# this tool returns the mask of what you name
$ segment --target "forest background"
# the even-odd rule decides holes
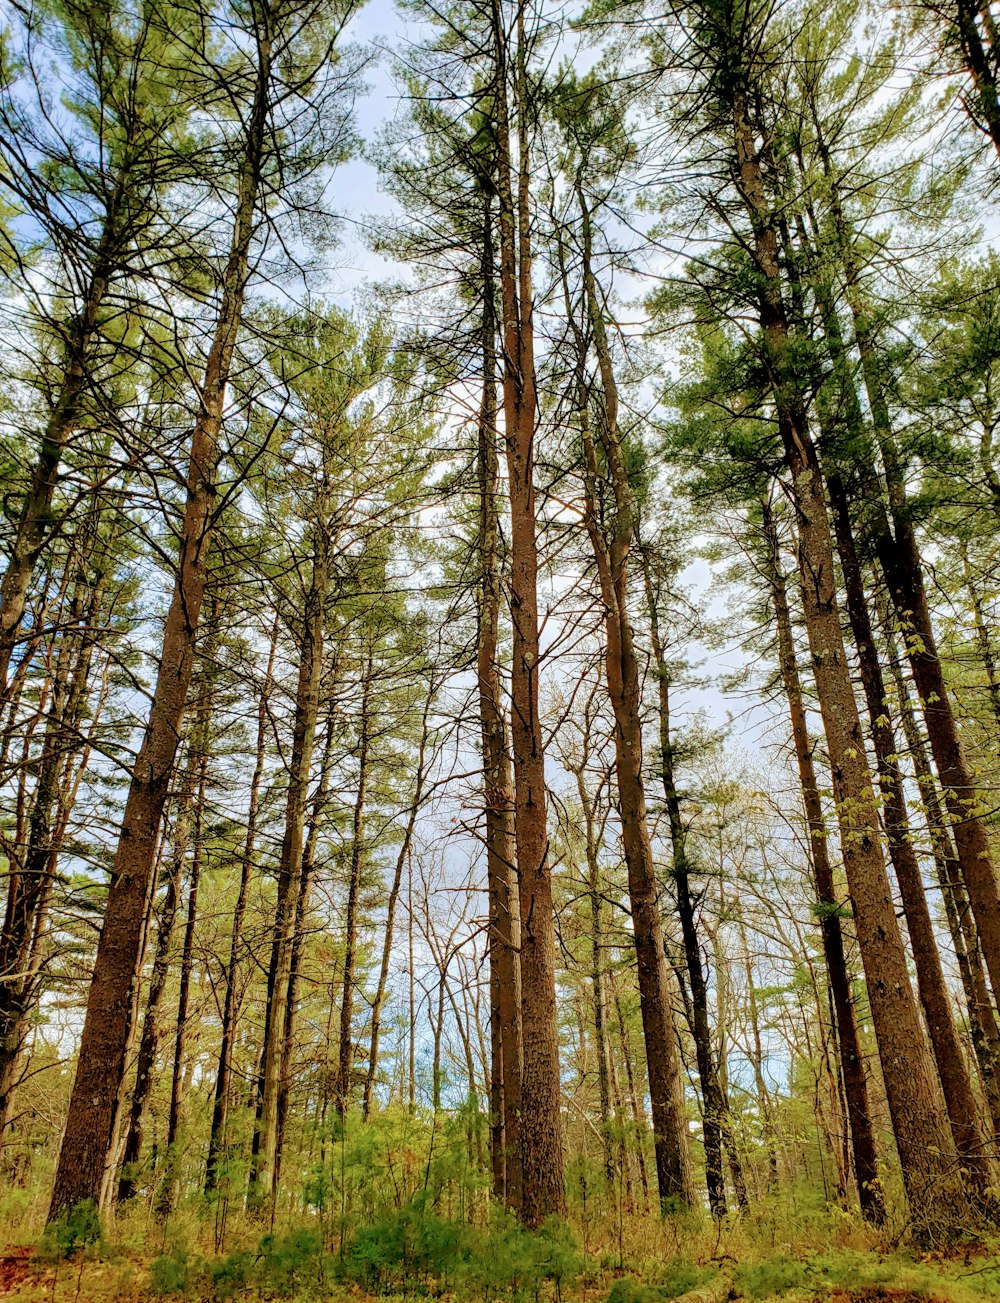
[[[882,1297],[890,1287],[960,1299],[1000,1291],[995,1235],[1000,1179],[1000,891],[997,846],[1000,279],[994,232],[1000,132],[996,12],[967,0],[892,8],[782,0],[570,5],[329,0],[11,0],[0,45],[0,475],[0,867],[5,904],[0,950],[0,1215],[16,1248],[0,1264],[0,1288],[227,1297],[364,1290],[496,1295],[603,1289],[623,1303],[682,1295]]]

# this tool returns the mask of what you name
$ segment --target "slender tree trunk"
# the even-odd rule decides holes
[[[51,897],[60,845],[73,800],[67,789],[73,778],[72,758],[85,743],[80,727],[86,707],[95,643],[94,627],[102,610],[106,575],[106,558],[90,584],[81,577],[76,583],[65,630],[59,644],[52,676],[51,701],[38,765],[26,845],[20,867],[11,863],[3,928],[0,934],[0,1134],[9,1110],[10,1095],[30,1009],[37,998],[36,967],[30,961],[40,923]]]
[[[987,687],[994,724],[1000,729],[1000,677],[998,677],[996,659],[983,609],[982,603],[970,563],[966,544],[963,540],[960,545],[965,587],[969,594],[972,607],[977,647],[987,680]]]
[[[329,580],[329,551],[328,508],[325,488],[320,490],[315,505],[316,518],[312,531],[310,582],[304,597],[291,753],[289,758],[285,818],[281,849],[269,970],[269,998],[265,1023],[261,1073],[263,1083],[258,1131],[259,1142],[254,1165],[254,1202],[273,1211],[276,1197],[279,1138],[279,1097],[281,1093],[287,1013],[298,899],[302,875],[306,816],[323,668],[325,607]]]
[[[690,887],[690,868],[686,850],[686,838],[674,773],[674,750],[670,728],[669,672],[660,635],[659,614],[647,556],[642,552],[641,558],[650,624],[651,643],[658,691],[659,763],[670,832],[673,861],[672,865],[688,980],[691,988],[691,1024],[702,1096],[704,1145],[709,1206],[714,1217],[723,1218],[727,1211],[722,1149],[723,1132],[728,1126],[728,1106],[722,1092],[714,1056],[708,1013],[708,992]]]
[[[534,472],[536,397],[532,315],[533,305],[529,186],[531,179],[524,0],[518,0],[514,62],[509,62],[503,8],[499,0],[492,0],[500,249],[500,277],[503,314],[504,422],[511,518],[510,604],[513,630],[511,735],[513,750],[515,833],[521,928],[521,978],[523,1057],[521,1097],[522,1219],[530,1227],[565,1209],[559,1052],[555,989],[555,934],[547,833],[544,746],[539,701],[538,561]],[[511,71],[516,112],[518,157],[516,210],[512,186],[511,133],[508,105]]]
[[[189,1024],[190,991],[194,958],[194,944],[198,915],[198,903],[204,848],[204,816],[207,780],[208,754],[208,721],[207,717],[199,726],[198,755],[198,789],[195,801],[193,825],[193,850],[179,978],[178,998],[166,1139],[166,1165],[156,1210],[160,1216],[168,1216],[175,1206],[179,1181],[179,1157],[183,1082],[187,1065],[186,1052]]]
[[[615,502],[614,524],[606,533],[599,518],[597,502],[601,472],[589,417],[589,390],[585,379],[585,336],[569,310],[577,340],[578,417],[584,446],[586,522],[598,573],[605,614],[606,682],[614,717],[615,763],[622,839],[627,871],[652,1113],[659,1197],[664,1208],[671,1201],[692,1202],[694,1198],[683,1084],[672,1014],[657,881],[646,813],[642,740],[641,685],[628,604],[628,560],[634,535],[635,506],[621,450],[617,419],[618,394],[591,262],[590,214],[582,191],[577,190],[582,219],[585,310],[597,351],[604,411],[600,436],[606,471]]]
[[[359,765],[358,784],[353,816],[352,843],[345,923],[345,952],[340,1019],[339,1053],[335,1092],[335,1106],[341,1118],[346,1113],[350,1096],[354,1061],[353,1012],[361,873],[364,860],[365,810],[369,777],[368,766],[371,720],[370,715],[373,684],[373,656],[369,653],[363,663],[360,726],[358,751]]]
[[[494,1170],[502,1177],[494,1192],[516,1213],[521,1209],[521,1080],[523,1064],[521,1025],[520,920],[516,877],[513,784],[498,651],[502,579],[500,558],[499,483],[497,444],[495,270],[492,209],[488,200],[484,203],[482,272],[483,286],[482,350],[483,385],[478,427],[479,533],[480,580],[477,667],[484,792],[487,877],[490,911],[489,944],[491,987],[496,1003],[491,1009],[491,1026],[495,1026],[498,1060],[491,1069],[491,1080],[499,1094],[499,1111],[493,1121],[500,1150],[494,1153]]]
[[[424,704],[413,794],[402,841],[397,856],[387,906],[383,944],[378,982],[372,1006],[372,1018],[368,1067],[363,1094],[363,1117],[365,1121],[369,1119],[377,1070],[381,1021],[388,985],[395,931],[395,918],[404,869],[410,855],[417,817],[424,800],[424,786],[426,774],[426,753],[430,735],[429,718],[434,696],[433,684],[429,682],[427,697]]]
[[[245,918],[256,845],[260,790],[265,764],[267,734],[274,666],[280,623],[276,614],[272,628],[266,672],[258,702],[255,763],[250,785],[239,886],[233,916],[229,961],[226,969],[220,1049],[215,1084],[205,1187],[207,1195],[219,1185],[220,1170],[225,1165],[233,1048],[235,1043],[238,1008],[238,982]]]
[[[174,587],[164,629],[159,669],[147,726],[133,770],[87,1005],[74,1084],[60,1150],[49,1218],[87,1198],[103,1206],[107,1201],[108,1160],[114,1149],[119,1096],[134,1024],[134,1008],[145,917],[161,819],[171,780],[192,673],[198,626],[208,573],[224,403],[233,354],[243,310],[269,114],[271,72],[270,36],[264,24],[258,35],[256,83],[221,302],[199,396],[200,407],[192,435],[185,504]]]
[[[152,1086],[156,1055],[159,1041],[158,1014],[169,971],[170,944],[176,920],[183,868],[188,849],[196,767],[196,762],[192,756],[175,818],[173,843],[164,898],[160,913],[149,987],[137,1058],[136,1077],[132,1093],[117,1194],[118,1202],[124,1202],[136,1195],[137,1167],[142,1151],[145,1117]]]
[[[885,1213],[870,1109],[865,1069],[852,996],[833,870],[829,857],[826,830],[816,776],[784,578],[781,568],[778,535],[769,504],[764,503],[764,529],[767,548],[767,576],[771,586],[778,637],[779,664],[788,707],[809,837],[810,855],[820,913],[822,942],[834,1009],[841,1068],[860,1205],[866,1219],[880,1225]]]
[[[619,1030],[619,1047],[625,1067],[628,1098],[631,1116],[636,1138],[636,1156],[643,1195],[643,1204],[647,1211],[649,1207],[649,1187],[645,1151],[645,1137],[647,1129],[647,1120],[643,1111],[636,1088],[628,1031],[624,1017],[620,994],[617,984],[613,984],[615,1007]]]
[[[115,266],[120,214],[125,198],[126,175],[124,168],[111,188],[102,231],[96,247],[93,265],[80,310],[64,332],[64,370],[47,420],[15,530],[10,557],[0,585],[0,709],[9,700],[11,660],[19,638],[32,578],[47,544],[63,524],[53,506],[59,479],[59,465],[79,415],[80,403],[91,380],[89,367],[99,316]]]
[[[336,732],[336,711],[331,707],[328,716],[317,787],[314,795],[303,855],[296,902],[289,971],[277,1112],[277,1134],[274,1185],[279,1184],[292,1073],[299,985],[313,875],[315,871],[319,830],[324,817],[328,800],[331,775],[331,759]],[[339,666],[336,658],[330,675],[335,683]]]

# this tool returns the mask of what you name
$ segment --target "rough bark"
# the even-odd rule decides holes
[[[765,536],[768,548],[766,566],[772,593],[778,637],[779,666],[789,710],[793,740],[809,836],[810,859],[814,875],[820,919],[823,948],[835,1014],[839,1052],[860,1205],[866,1218],[879,1224],[885,1215],[868,1096],[866,1075],[851,990],[834,875],[829,856],[826,829],[814,765],[785,584],[781,567],[778,536],[769,505],[764,503]]]
[[[725,1217],[727,1209],[722,1147],[723,1135],[728,1126],[728,1106],[722,1091],[714,1053],[708,1011],[708,989],[697,928],[690,884],[690,868],[686,848],[686,836],[674,771],[674,752],[670,724],[670,677],[660,632],[659,613],[648,558],[644,551],[641,556],[650,626],[651,646],[657,684],[659,764],[670,833],[673,862],[672,866],[687,974],[691,992],[690,1019],[702,1097],[702,1125],[706,1167],[706,1182],[711,1214],[717,1218]]]
[[[664,1208],[677,1201],[690,1204],[694,1197],[683,1083],[672,1013],[657,881],[647,818],[643,767],[641,682],[629,609],[629,560],[635,529],[635,506],[621,447],[617,421],[618,393],[592,265],[590,213],[583,192],[578,187],[577,196],[581,214],[581,248],[585,313],[596,350],[601,381],[600,456],[589,418],[591,396],[585,373],[586,337],[567,304],[577,343],[577,414],[584,450],[585,521],[596,565],[604,611],[606,684],[614,718],[615,768],[622,842],[626,864],[651,1104],[659,1197]],[[611,492],[610,520],[603,520],[598,503],[602,481]]]
[[[478,425],[477,465],[479,494],[479,602],[477,640],[477,672],[483,775],[490,930],[491,1029],[496,1043],[490,1073],[495,1097],[491,1102],[495,1193],[516,1213],[521,1207],[521,1078],[523,1063],[521,1025],[520,920],[517,893],[513,790],[507,722],[499,662],[499,623],[502,598],[497,440],[495,274],[492,207],[484,203],[482,261],[483,300],[482,337],[483,385]]]
[[[353,1037],[353,1013],[356,976],[355,972],[359,925],[358,918],[362,866],[364,859],[365,818],[369,772],[368,758],[371,739],[371,697],[373,689],[373,657],[369,653],[363,662],[358,749],[359,775],[352,822],[352,838],[345,920],[345,949],[340,1016],[338,1063],[334,1097],[336,1110],[342,1116],[346,1113],[351,1093],[355,1049]]]
[[[955,1143],[973,1187],[982,1194],[990,1183],[990,1169],[979,1125],[976,1104],[958,1037],[921,873],[912,841],[894,730],[889,709],[886,687],[870,617],[843,481],[835,470],[826,471],[849,620],[857,653],[883,802],[883,814],[888,848],[900,891],[911,944],[918,988]]]
[[[238,892],[233,914],[229,959],[226,969],[220,1047],[214,1092],[205,1187],[206,1194],[211,1193],[220,1183],[225,1164],[233,1048],[235,1040],[238,1009],[238,976],[243,947],[243,932],[251,877],[254,866],[261,781],[263,776],[274,665],[280,624],[277,615],[272,628],[266,672],[258,701],[255,763],[250,785]]]
[[[526,40],[523,3],[518,5],[514,59],[510,62],[502,4],[492,1],[500,250],[500,276],[502,309],[504,423],[511,525],[510,606],[513,632],[511,737],[513,754],[515,835],[521,927],[522,1095],[521,1103],[522,1219],[529,1227],[565,1210],[559,1051],[555,990],[555,935],[546,815],[544,746],[539,701],[538,559],[534,473],[536,398],[532,313],[533,305],[529,186],[531,178]],[[513,86],[518,152],[516,209],[512,182],[511,129],[507,95]]]
[[[895,441],[891,417],[882,385],[876,342],[853,247],[851,230],[841,207],[829,157],[821,140],[819,147],[831,186],[832,206],[848,302],[874,434],[882,460],[889,506],[887,514],[879,493],[868,494],[871,533],[906,648],[965,881],[994,990],[1000,990],[1000,887],[983,817],[984,804],[962,742],[938,650],[923,577],[923,566],[910,512],[903,471]],[[875,486],[879,478],[872,464],[869,477]]]
[[[881,848],[877,809],[864,754],[864,742],[842,636],[836,590],[832,540],[817,455],[808,427],[790,351],[789,326],[782,294],[776,223],[768,202],[760,155],[748,113],[747,91],[739,86],[732,97],[733,133],[737,186],[753,228],[752,252],[758,277],[758,300],[765,362],[770,375],[776,415],[796,510],[800,583],[814,675],[832,772],[843,858],[851,896],[882,1068],[905,1185],[914,1216],[951,1226],[961,1203],[948,1176],[954,1165],[954,1151],[944,1105],[923,1038]]]
[[[135,997],[145,918],[158,834],[173,771],[192,673],[199,620],[207,582],[224,403],[249,274],[249,252],[254,228],[268,120],[271,76],[270,37],[265,27],[259,32],[254,100],[247,131],[230,247],[222,283],[222,298],[199,394],[200,407],[192,433],[185,502],[173,592],[164,627],[160,662],[147,726],[133,770],[87,1004],[72,1094],[60,1151],[49,1214],[50,1219],[84,1199],[107,1203],[108,1159],[114,1148],[119,1096],[133,1030]]]

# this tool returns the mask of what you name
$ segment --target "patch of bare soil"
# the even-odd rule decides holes
[[[946,1303],[942,1299],[908,1290],[876,1286],[866,1286],[846,1290],[840,1287],[827,1297],[830,1303]]]
[[[27,1278],[33,1251],[30,1247],[22,1247],[8,1252],[0,1256],[0,1296],[13,1293]]]

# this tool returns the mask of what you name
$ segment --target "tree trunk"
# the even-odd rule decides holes
[[[669,674],[660,633],[658,608],[647,556],[643,551],[641,558],[650,624],[651,644],[658,690],[659,762],[670,833],[673,861],[672,867],[688,979],[691,990],[691,1025],[702,1097],[703,1123],[703,1140],[710,1211],[715,1218],[725,1217],[727,1211],[722,1149],[723,1132],[729,1127],[728,1106],[722,1092],[714,1056],[708,1012],[708,992],[690,887],[690,868],[686,850],[686,838],[674,773],[674,750],[670,729]]]
[[[377,986],[373,1002],[369,1057],[363,1097],[363,1117],[365,1121],[369,1119],[377,1070],[382,1013],[387,990],[395,931],[395,919],[404,868],[410,855],[417,817],[423,803],[426,772],[426,752],[429,739],[429,716],[434,697],[433,682],[428,682],[428,694],[424,704],[413,794],[402,841],[397,856],[387,906],[382,952]]]
[[[295,910],[285,1015],[277,1115],[277,1135],[274,1185],[279,1183],[290,1089],[292,1081],[292,1061],[294,1052],[295,1022],[298,1009],[298,993],[312,881],[316,866],[316,854],[319,832],[324,817],[329,796],[332,751],[336,733],[337,713],[331,704],[320,763],[319,777],[313,801],[303,854]],[[330,676],[332,681],[336,681],[339,662],[335,656]]]
[[[91,1199],[103,1207],[107,1202],[108,1160],[113,1151],[120,1091],[134,1024],[134,1010],[146,911],[160,823],[172,776],[193,667],[199,618],[207,581],[225,395],[244,302],[269,113],[271,70],[269,37],[263,28],[258,39],[256,83],[220,308],[200,390],[200,408],[192,434],[185,505],[174,588],[164,628],[159,668],[148,722],[132,775],[87,1005],[75,1077],[49,1211],[50,1219],[81,1201]]]
[[[860,1205],[865,1219],[881,1225],[885,1211],[880,1181],[864,1063],[852,997],[834,875],[829,856],[826,831],[813,759],[784,578],[781,569],[778,535],[769,504],[764,503],[764,530],[767,547],[766,569],[772,593],[778,637],[778,657],[788,708],[809,837],[810,856],[820,913],[822,942],[835,1014],[839,1053]]]
[[[873,510],[872,528],[876,550],[898,620],[924,716],[931,748],[952,825],[952,832],[994,990],[1000,990],[1000,888],[982,812],[983,804],[960,736],[937,647],[924,584],[922,562],[910,515],[903,473],[895,443],[890,413],[881,387],[878,356],[854,254],[849,227],[842,211],[826,149],[820,140],[818,147],[832,185],[831,196],[848,301],[875,436],[882,457],[889,503],[888,518],[879,494],[868,493]],[[877,475],[873,466],[870,474],[877,485]]]
[[[797,515],[800,579],[815,680],[831,765],[842,847],[894,1131],[911,1210],[931,1224],[952,1225],[962,1203],[948,1178],[954,1155],[946,1113],[922,1033],[881,849],[877,808],[865,759],[862,733],[841,631],[835,581],[833,547],[818,460],[805,418],[790,349],[788,324],[780,287],[781,275],[775,219],[769,208],[754,131],[747,116],[746,90],[739,88],[733,98],[734,145],[740,193],[753,226],[753,255],[759,278],[759,307],[765,357]]]
[[[990,1184],[990,1168],[979,1127],[976,1104],[957,1033],[920,870],[911,838],[902,777],[898,764],[896,737],[889,713],[886,687],[875,641],[850,519],[847,495],[839,473],[829,470],[826,475],[845,590],[846,602],[857,653],[882,794],[886,836],[907,923],[919,991],[955,1143],[973,1188],[981,1195]]]
[[[540,662],[537,583],[538,567],[534,473],[536,398],[532,315],[533,305],[529,189],[531,174],[529,143],[527,57],[523,4],[518,6],[513,80],[518,140],[517,207],[513,195],[508,89],[509,61],[501,0],[492,0],[497,129],[501,301],[503,306],[504,422],[511,518],[510,606],[513,630],[511,735],[513,750],[515,833],[521,927],[521,977],[523,1054],[521,1111],[522,1219],[529,1228],[565,1210],[559,1052],[555,989],[555,934],[547,833],[544,749],[538,686]]]
[[[233,1048],[235,1043],[238,1008],[238,980],[245,918],[256,845],[260,787],[263,776],[274,667],[280,623],[277,614],[272,627],[266,671],[258,702],[255,764],[250,784],[239,888],[234,908],[229,959],[226,970],[220,1047],[214,1092],[205,1191],[209,1195],[219,1184],[220,1172],[225,1166]]]
[[[153,1083],[153,1074],[159,1039],[158,1014],[169,971],[169,950],[177,913],[184,862],[188,848],[196,766],[193,756],[189,763],[183,792],[179,801],[174,826],[174,836],[166,888],[158,922],[157,938],[137,1059],[135,1084],[133,1088],[122,1159],[122,1168],[117,1191],[118,1202],[124,1202],[136,1195],[136,1170],[141,1155],[146,1111]]]
[[[358,750],[359,766],[358,784],[353,817],[351,857],[345,923],[345,952],[340,1019],[339,1053],[335,1092],[335,1106],[341,1118],[345,1115],[350,1097],[354,1058],[353,1011],[356,954],[359,928],[358,917],[362,867],[364,859],[364,823],[369,775],[368,766],[371,721],[370,714],[373,683],[373,655],[368,653],[363,663],[360,726]]]
[[[193,828],[193,849],[185,926],[181,957],[170,1096],[165,1144],[166,1152],[165,1170],[157,1203],[157,1214],[167,1217],[175,1207],[179,1180],[179,1160],[182,1090],[186,1066],[186,1049],[188,1033],[191,980],[194,958],[194,944],[198,913],[198,902],[204,847],[204,820],[208,759],[208,717],[199,723],[198,753],[198,789],[195,801]]]
[[[659,1196],[664,1208],[677,1201],[690,1204],[694,1198],[683,1084],[672,1013],[657,882],[647,821],[642,748],[641,683],[628,604],[628,560],[634,536],[635,505],[621,450],[617,419],[618,394],[592,268],[590,215],[582,190],[577,190],[582,219],[582,246],[585,310],[597,352],[604,409],[600,437],[606,472],[614,498],[614,522],[607,530],[598,516],[598,485],[602,476],[588,414],[590,397],[585,372],[585,338],[568,305],[568,312],[577,340],[577,397],[584,452],[585,518],[597,569],[605,615],[605,666],[607,689],[614,716],[615,763],[621,831],[627,872],[650,1093]]]
[[[498,649],[502,580],[500,556],[499,481],[497,449],[495,261],[491,204],[484,202],[482,263],[483,293],[482,341],[483,385],[478,427],[479,535],[479,604],[477,668],[483,773],[490,932],[491,1027],[495,1028],[498,1058],[491,1070],[491,1082],[500,1095],[495,1116],[494,1170],[501,1183],[493,1190],[515,1213],[521,1210],[521,1081],[523,1062],[521,1024],[520,920],[517,890],[512,775]]]
[[[888,612],[882,612],[889,662],[896,686],[904,732],[914,772],[922,797],[940,887],[966,1001],[970,1034],[996,1141],[1000,1140],[1000,1036],[980,951],[978,936],[963,885],[960,866],[951,844],[947,822],[927,755],[924,740],[920,733],[889,625]]]
[[[326,494],[321,488],[315,504],[316,518],[312,529],[311,576],[304,600],[298,655],[298,669],[291,753],[289,758],[285,818],[280,857],[269,973],[269,998],[265,1023],[261,1073],[263,1085],[258,1129],[259,1141],[254,1167],[254,1202],[273,1211],[277,1192],[279,1113],[287,1013],[297,906],[302,874],[306,815],[323,669],[325,611],[329,577],[329,539]]]

